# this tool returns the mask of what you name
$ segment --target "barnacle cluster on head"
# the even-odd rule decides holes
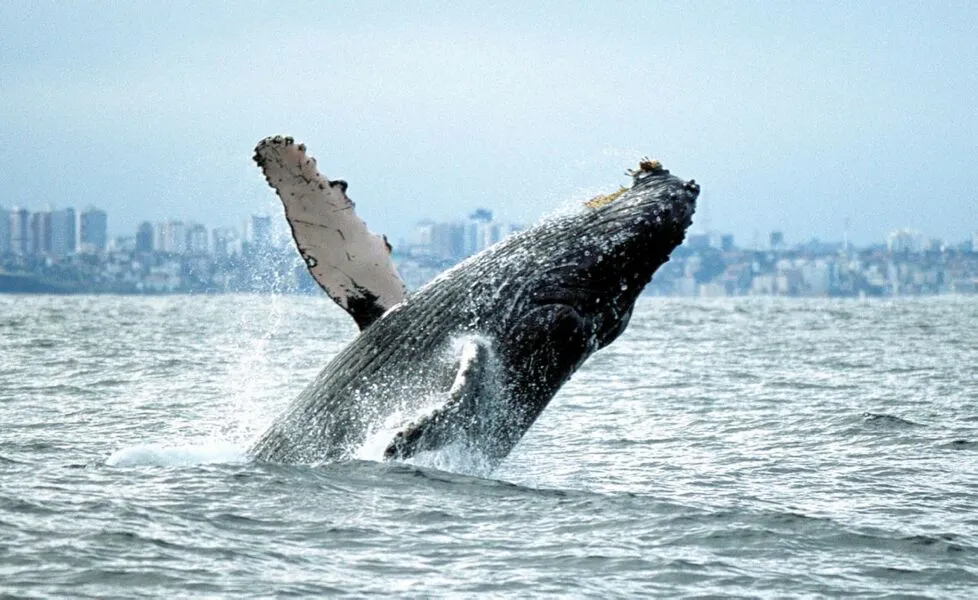
[[[664,169],[661,162],[657,160],[644,157],[640,161],[637,169],[630,169],[626,171],[626,174],[632,177],[635,182],[645,177],[663,174],[668,174],[668,170]],[[630,189],[623,186],[614,193],[599,195],[594,197],[584,203],[587,208],[595,209],[608,204],[614,201]]]
[[[623,186],[620,189],[610,194],[598,195],[592,198],[584,203],[587,208],[595,209],[610,203],[626,192],[629,189]]]
[[[636,180],[649,175],[669,173],[666,169],[663,168],[662,163],[658,160],[645,157],[639,162],[639,165],[637,169],[630,169],[625,173],[631,176]]]

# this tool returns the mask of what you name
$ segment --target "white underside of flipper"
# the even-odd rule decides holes
[[[346,194],[346,181],[330,181],[318,172],[315,159],[307,156],[304,145],[295,143],[292,138],[276,136],[263,139],[256,148],[255,160],[262,169],[268,182],[276,191],[282,202],[297,247],[313,277],[326,293],[351,315],[362,330],[405,298],[405,286],[396,271],[390,255],[391,249],[385,238],[370,232],[365,223],[354,213],[354,204]]]

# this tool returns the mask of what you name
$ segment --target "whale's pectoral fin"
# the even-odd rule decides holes
[[[302,144],[296,144],[292,138],[276,136],[262,140],[256,148],[255,160],[282,201],[295,243],[312,276],[328,295],[351,315],[362,330],[405,297],[405,287],[397,273],[391,258],[391,248],[385,237],[371,233],[363,221],[354,213],[354,204],[346,194],[347,184],[342,180],[330,181],[318,172],[315,159],[308,157]]]
[[[480,419],[488,418],[483,404],[492,380],[490,347],[484,340],[470,339],[462,348],[454,381],[448,393],[448,401],[436,410],[409,424],[397,434],[384,453],[385,459],[406,459],[420,452],[439,448],[478,427]]]

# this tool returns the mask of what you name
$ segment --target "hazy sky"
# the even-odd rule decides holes
[[[840,238],[848,217],[852,239],[864,244],[906,225],[951,241],[965,240],[978,222],[978,2],[941,3],[851,2],[703,2],[443,2],[52,2],[3,0],[0,14],[0,205],[99,207],[108,210],[112,234],[131,234],[141,220],[180,218],[213,226],[239,223],[250,212],[282,213],[251,159],[253,145],[266,134],[289,134],[306,143],[326,176],[350,181],[349,193],[372,229],[403,238],[420,218],[452,219],[484,205],[506,220],[527,221],[625,182],[622,172],[644,154],[658,158],[675,173],[703,184],[696,227],[733,232],[743,246],[772,229],[783,228],[789,242]]]

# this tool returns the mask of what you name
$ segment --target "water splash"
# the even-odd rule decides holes
[[[254,436],[268,425],[280,409],[282,403],[294,395],[289,378],[282,378],[282,372],[294,362],[293,346],[290,342],[292,323],[300,318],[302,307],[296,308],[298,296],[287,293],[290,273],[273,268],[262,274],[256,266],[251,278],[263,278],[265,293],[227,298],[218,314],[212,314],[211,299],[197,300],[199,324],[188,321],[185,326],[198,331],[197,351],[216,357],[208,371],[190,374],[201,383],[198,389],[206,387],[209,397],[169,416],[159,438],[146,440],[142,435],[121,444],[149,441],[151,445],[128,446],[112,454],[106,461],[109,466],[139,464],[168,466],[244,460],[245,449]],[[168,393],[168,388],[148,390],[152,404]],[[181,299],[169,299],[164,302],[167,307],[178,306],[188,301]],[[185,347],[174,351],[191,356],[191,349]],[[188,362],[180,370],[195,370],[195,364]],[[272,262],[270,255],[255,264]],[[223,320],[221,328],[211,325]],[[179,389],[181,396],[189,390]]]
[[[244,447],[220,441],[206,444],[169,446],[153,444],[134,446],[118,450],[106,459],[105,465],[115,467],[155,466],[162,467],[191,466],[220,463],[243,463],[249,460]]]
[[[228,399],[227,414],[232,417],[224,421],[215,435],[235,443],[247,444],[265,428],[278,411],[271,399],[277,397],[281,386],[276,376],[275,361],[280,350],[276,345],[279,334],[288,329],[288,316],[296,317],[293,309],[297,296],[296,271],[304,268],[297,253],[277,246],[267,245],[255,248],[250,273],[252,289],[263,290],[262,294],[248,298],[250,305],[237,316],[237,330],[249,332],[250,338],[242,344],[236,337],[223,351],[236,358],[234,364],[227,372],[225,384]],[[285,254],[291,256],[291,260],[283,260]]]
[[[268,424],[274,413],[269,411],[269,397],[273,395],[275,384],[273,376],[274,370],[270,355],[273,338],[284,322],[286,309],[280,296],[275,293],[257,298],[265,308],[260,328],[252,337],[242,344],[238,343],[224,349],[233,359],[233,364],[228,370],[223,384],[228,399],[226,407],[227,413],[231,418],[222,421],[215,435],[223,439],[243,443],[251,439]],[[243,311],[239,317],[238,327],[246,331],[254,325]]]
[[[444,407],[455,397],[468,406],[465,411],[474,411],[467,420],[454,424],[454,440],[435,450],[422,451],[402,462],[412,465],[478,476],[487,476],[495,466],[491,449],[483,445],[494,441],[489,431],[501,427],[499,369],[490,338],[478,333],[466,333],[455,336],[447,343],[441,359],[456,370],[450,390],[431,390],[420,398],[408,401],[389,414],[367,434],[365,441],[352,453],[359,460],[383,461],[385,452],[392,440],[410,423],[418,423]],[[479,431],[470,430],[477,422]],[[469,394],[477,394],[477,397],[463,397]],[[473,364],[478,361],[486,364]]]
[[[463,440],[459,440],[433,451],[421,452],[407,460],[402,462],[410,465],[477,477],[489,477],[495,468],[497,463],[480,446],[474,446]]]
[[[466,440],[457,440],[436,450],[420,452],[410,458],[400,462],[410,465],[461,474],[482,477],[490,476],[495,464],[484,452],[482,448],[473,445]],[[408,423],[444,406],[444,397],[425,403],[414,414],[399,410],[389,416],[370,433],[354,454],[354,459],[376,462],[386,462],[384,455],[385,451],[398,432]]]

